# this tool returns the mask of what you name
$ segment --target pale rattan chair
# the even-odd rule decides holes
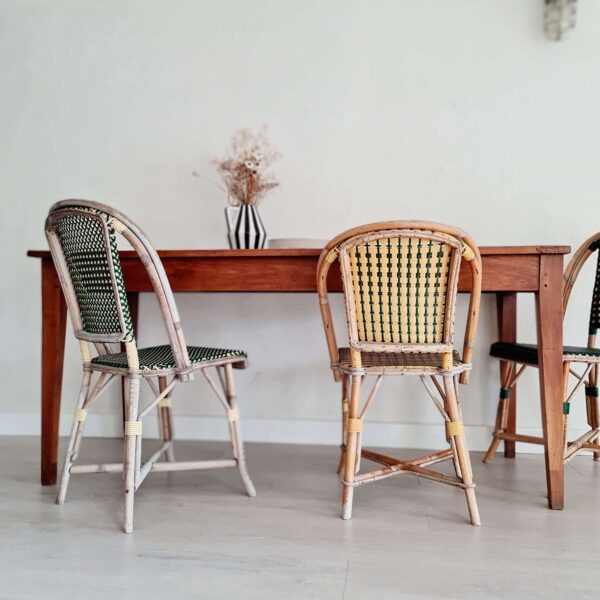
[[[593,451],[594,460],[600,460],[600,408],[598,402],[598,366],[600,362],[600,349],[595,347],[597,331],[600,326],[600,252],[597,261],[589,320],[587,346],[563,346],[563,373],[564,457],[566,463],[581,451]],[[521,442],[545,445],[545,438],[521,434],[508,430],[509,406],[511,392],[523,372],[529,367],[538,368],[538,350],[535,344],[496,342],[490,347],[490,355],[501,360],[501,384],[495,424],[491,444],[483,460],[487,463],[491,461],[501,441]],[[567,265],[563,276],[563,317],[566,311],[573,287],[584,264],[600,247],[600,231],[587,239],[574,254]],[[571,402],[582,385],[585,390],[587,419],[590,429],[574,441],[567,441],[566,437],[568,416]],[[570,390],[569,386],[571,376],[575,383]],[[583,371],[579,373],[573,368],[575,364]]]
[[[143,232],[127,217],[107,206],[92,201],[68,200],[53,205],[46,221],[45,231],[67,304],[75,336],[79,341],[83,362],[83,378],[56,503],[63,504],[71,473],[123,473],[125,502],[124,532],[133,531],[134,494],[149,472],[230,467],[237,467],[248,495],[255,496],[255,490],[246,468],[239,424],[239,411],[235,404],[232,368],[245,368],[247,359],[244,351],[192,346],[186,346],[173,295],[160,259]],[[197,371],[203,374],[226,412],[233,449],[232,459],[174,462],[171,411],[172,392],[177,384],[191,381]],[[76,461],[89,408],[114,381],[125,379],[124,463],[77,465]],[[168,345],[137,349],[117,247],[117,234],[121,235],[136,252],[144,265],[158,300],[169,341]],[[142,419],[157,407],[161,446],[142,463]],[[140,379],[148,383],[154,398],[143,409],[139,404]],[[126,352],[115,352],[110,345],[125,343]],[[218,385],[208,370],[215,369],[218,375]],[[167,462],[158,462],[164,456]]]
[[[472,525],[480,525],[480,520],[458,396],[458,382],[467,383],[478,316],[481,288],[481,261],[478,249],[469,237],[458,229],[434,223],[410,221],[390,221],[363,226],[344,232],[328,243],[321,256],[318,267],[317,281],[321,310],[333,373],[342,388],[343,438],[340,465],[342,472],[342,519],[351,519],[354,487],[402,473],[415,475],[464,489]],[[445,421],[448,448],[411,460],[400,460],[361,448],[363,420],[385,375],[411,375],[420,377],[427,392]],[[327,294],[327,278],[331,265],[338,260],[340,265],[350,346],[338,348]],[[470,265],[472,284],[462,359],[453,347],[455,305],[461,257]],[[456,478],[426,467],[452,458]],[[374,384],[361,409],[359,405],[361,388],[367,376],[375,376]],[[382,466],[376,470],[359,474],[361,457]]]

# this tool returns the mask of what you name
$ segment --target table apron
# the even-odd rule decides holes
[[[316,293],[316,280],[317,258],[312,256],[283,257],[269,256],[221,257],[193,257],[163,258],[162,262],[174,292],[295,292]],[[540,257],[536,255],[507,255],[482,256],[482,292],[534,292],[538,290]],[[152,292],[152,286],[140,261],[134,258],[125,257],[121,259],[126,289],[130,292]],[[327,279],[329,292],[341,292],[342,288],[339,266],[334,264]],[[471,274],[467,262],[462,262],[458,286],[460,292],[469,292],[471,287]]]

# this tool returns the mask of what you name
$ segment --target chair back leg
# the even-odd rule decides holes
[[[163,400],[159,402],[157,409],[158,423],[160,436],[162,441],[165,442],[173,441],[173,425],[171,405],[171,396],[172,392],[170,392]],[[173,445],[172,444],[168,446],[165,452],[167,462],[174,462],[175,458]],[[164,376],[159,376],[158,379],[159,391],[162,392],[167,388],[167,378]]]
[[[500,366],[501,376],[501,384],[494,430],[492,436],[492,441],[483,459],[483,463],[489,463],[494,456],[502,439],[500,436],[507,428],[508,424],[510,396],[512,389],[510,383],[515,371],[515,363],[510,363],[502,361]]]
[[[233,455],[236,460],[240,477],[245,487],[247,495],[251,497],[256,497],[256,490],[251,480],[246,466],[245,455],[241,434],[240,425],[239,412],[236,406],[232,364],[228,363],[223,368],[223,376],[225,384],[225,392],[228,408],[227,412],[229,429],[232,446]]]

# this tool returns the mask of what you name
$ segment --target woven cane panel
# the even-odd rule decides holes
[[[109,227],[109,246],[107,247],[102,225],[96,217],[81,215],[66,215],[56,224],[56,233],[61,244],[65,259],[76,297],[85,331],[92,334],[109,334],[122,333],[127,340],[132,339],[133,329],[121,269],[115,234],[113,229]],[[117,288],[116,292],[112,282],[109,261],[113,264]],[[122,331],[119,316],[121,310],[125,324],[125,331]]]
[[[138,349],[139,363],[140,370],[153,370],[172,369],[175,365],[175,360],[173,356],[171,347],[168,345],[152,347]],[[192,346],[188,346],[187,349],[191,364],[205,363],[210,361],[221,360],[229,358],[243,361],[247,355],[244,351],[240,350],[224,349]],[[126,352],[98,356],[91,360],[92,364],[100,365],[118,369],[128,369],[128,361]]]
[[[497,342],[491,345],[490,352],[490,356],[503,360],[517,362],[523,364],[538,365],[538,345],[519,343]],[[587,359],[591,362],[597,362],[600,358],[600,349],[594,348],[567,346],[563,346],[563,359],[583,362]]]
[[[361,352],[361,359],[362,368],[367,369],[371,368],[376,369],[396,369],[405,370],[442,369],[442,354],[438,353],[399,353],[377,352]],[[350,353],[350,348],[339,348],[339,365],[343,368],[348,369],[352,368]],[[458,367],[462,365],[459,355],[455,350],[453,353],[453,367]]]
[[[590,312],[589,333],[593,335],[596,334],[600,325],[600,251],[598,254],[592,299]],[[596,251],[599,249],[597,243],[592,249]]]
[[[354,304],[359,341],[385,343],[443,343],[446,304],[448,293],[449,270],[454,247],[439,241],[418,237],[392,237],[363,242],[348,249]]]

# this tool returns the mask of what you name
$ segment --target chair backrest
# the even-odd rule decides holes
[[[101,354],[105,352],[104,343],[124,342],[127,348],[129,369],[136,370],[139,366],[135,338],[117,246],[117,234],[123,236],[133,248],[144,265],[157,296],[175,360],[176,370],[180,378],[187,379],[191,373],[190,364],[177,310],[169,283],[158,255],[142,231],[126,216],[107,206],[96,202],[81,200],[65,200],[52,206],[46,221],[45,230],[51,252],[67,304],[75,335],[80,341],[85,362],[90,359],[88,343],[93,343]]]
[[[461,230],[434,223],[410,221],[392,221],[363,226],[343,233],[330,242],[322,254],[318,270],[318,285],[326,334],[333,364],[337,363],[337,349],[328,305],[326,283],[329,266],[338,259],[343,285],[350,349],[355,363],[360,361],[360,351],[399,352],[430,352],[451,355],[453,348],[455,307],[461,256],[470,263],[473,283],[464,354],[465,362],[470,362],[478,312],[481,283],[480,255],[476,245]]]
[[[597,259],[588,326],[588,347],[595,347],[595,340],[597,332],[600,327],[600,251],[600,231],[591,236],[579,247],[570,260],[565,269],[564,275],[563,298],[563,313],[567,312],[566,311],[573,287],[582,268],[587,261],[594,253],[598,252]]]

